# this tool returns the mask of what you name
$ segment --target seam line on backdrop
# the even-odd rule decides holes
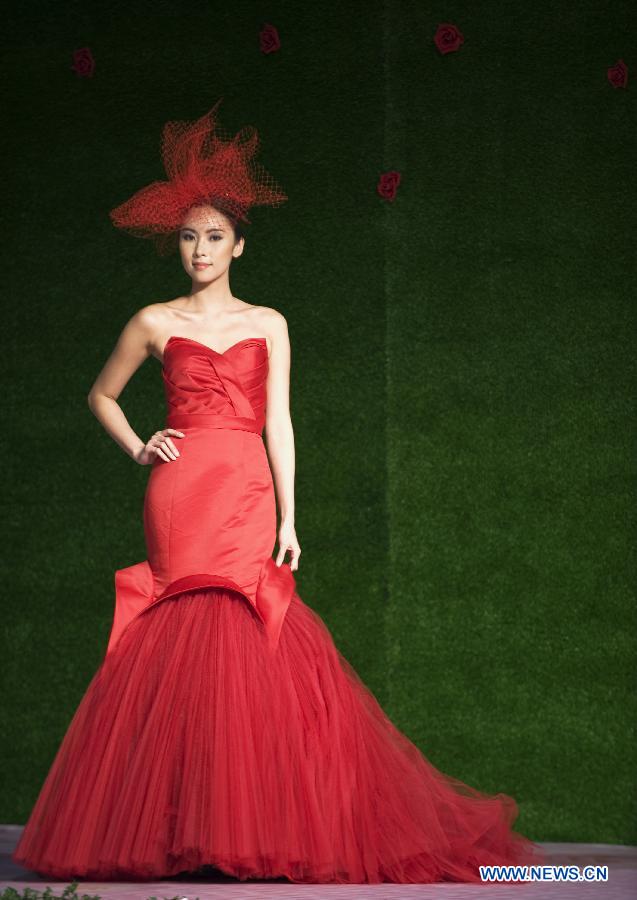
[[[392,518],[392,489],[393,459],[391,453],[391,445],[393,431],[392,412],[391,325],[391,292],[389,258],[389,244],[394,229],[389,227],[390,214],[394,212],[393,203],[383,202],[381,209],[384,253],[382,261],[383,275],[384,343],[383,349],[385,401],[384,455],[385,463],[385,527],[387,538],[385,589],[385,605],[383,634],[385,643],[386,677],[385,688],[386,704],[392,716],[395,712],[394,705],[394,692],[396,663],[400,650],[400,636],[396,629],[393,617],[395,613],[393,584],[394,564],[394,530]],[[391,88],[390,81],[390,38],[389,25],[393,8],[392,0],[381,0],[382,43],[383,61],[383,140],[382,169],[391,168],[390,149]]]

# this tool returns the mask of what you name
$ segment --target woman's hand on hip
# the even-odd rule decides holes
[[[170,435],[177,437],[185,437],[184,433],[172,428],[165,428],[154,433],[147,443],[135,457],[136,461],[142,465],[148,465],[153,463],[157,457],[166,461],[170,461],[178,458],[180,454]]]

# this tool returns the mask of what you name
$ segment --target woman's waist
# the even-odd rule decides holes
[[[264,425],[256,418],[235,416],[230,414],[219,414],[206,412],[196,413],[170,411],[166,418],[166,427],[178,429],[190,427],[235,430],[249,431],[260,435]]]

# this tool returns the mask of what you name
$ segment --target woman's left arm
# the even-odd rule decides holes
[[[297,570],[301,550],[296,537],[294,521],[295,515],[294,490],[295,468],[295,446],[289,404],[290,365],[291,352],[286,318],[276,310],[271,310],[268,325],[271,341],[267,387],[267,399],[265,421],[265,440],[281,517],[278,537],[280,545],[276,560],[277,565],[282,564],[287,550],[291,552],[290,569]]]

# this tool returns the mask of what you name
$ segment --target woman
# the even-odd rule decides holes
[[[143,508],[148,559],[115,572],[116,609],[106,655],[74,715],[12,859],[48,877],[101,879],[166,877],[211,866],[242,879],[284,877],[296,882],[383,882],[480,881],[479,865],[538,862],[538,847],[511,829],[518,810],[513,799],[501,793],[490,797],[436,770],[394,725],[336,647],[322,619],[298,597],[294,575],[302,553],[294,529],[294,442],[289,410],[290,349],[286,321],[280,313],[233,297],[228,271],[245,246],[241,225],[251,204],[279,204],[286,197],[254,159],[257,133],[244,128],[233,140],[221,140],[216,119],[217,106],[195,123],[167,123],[162,150],[169,180],[148,186],[111,213],[114,223],[134,234],[156,238],[163,253],[175,239],[192,288],[186,296],[145,306],[130,319],[90,393],[89,406],[115,441],[139,464],[152,465]],[[161,360],[167,407],[166,425],[145,442],[132,430],[116,398],[149,354]],[[277,535],[275,486],[281,518]],[[270,555],[278,535],[277,560]]]

